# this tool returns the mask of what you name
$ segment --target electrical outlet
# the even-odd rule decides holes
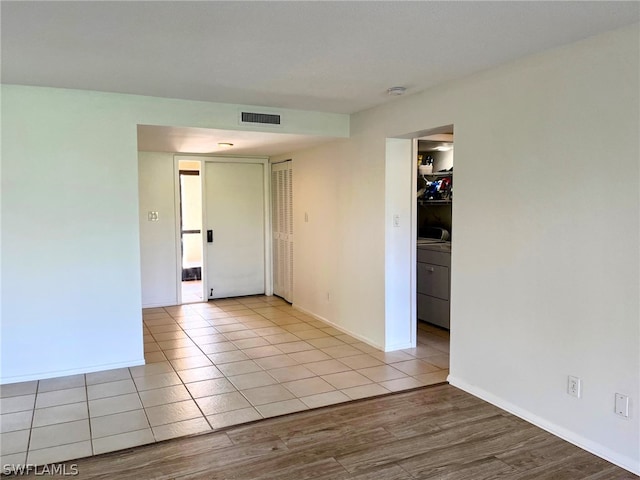
[[[399,227],[400,225],[400,215],[396,214],[394,214],[393,217],[393,226],[395,227]]]
[[[577,398],[581,398],[581,381],[579,377],[572,376],[568,376],[567,391],[568,394]]]
[[[616,414],[625,418],[629,418],[629,398],[627,395],[616,393],[615,396],[615,412]]]

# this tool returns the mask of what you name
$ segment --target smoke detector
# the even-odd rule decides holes
[[[387,94],[390,96],[398,96],[402,95],[406,92],[406,88],[401,86],[395,86],[387,89]]]

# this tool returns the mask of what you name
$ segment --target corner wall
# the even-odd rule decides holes
[[[403,188],[385,189],[385,139],[453,123],[455,130],[455,168],[453,213],[451,383],[519,415],[627,469],[640,473],[640,344],[640,201],[639,149],[640,113],[640,38],[638,24],[501,66],[352,116],[351,139],[285,156],[293,159],[295,231],[294,303],[376,344],[384,345],[387,324],[406,321],[397,309],[389,309],[385,281],[393,251],[404,251],[408,225],[391,235],[392,219],[384,206],[408,207],[410,201]],[[613,413],[615,392],[627,394],[632,399],[631,419],[620,418]],[[566,394],[567,375],[581,376],[584,394],[579,400]],[[340,292],[332,305],[325,305],[318,291],[334,288]],[[411,277],[411,264],[394,265],[394,275]],[[314,212],[304,224],[304,210]]]
[[[2,223],[1,361],[0,384],[95,371],[144,363],[141,312],[141,274],[139,231],[137,125],[163,125],[244,130],[238,124],[238,110],[254,107],[61,89],[2,85],[1,205]],[[349,136],[349,119],[346,115],[279,109],[285,124],[280,132],[341,137]]]

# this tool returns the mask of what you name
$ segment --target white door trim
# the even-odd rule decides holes
[[[175,161],[176,175],[179,180],[178,164],[180,160],[199,161],[202,163],[201,172],[204,172],[204,163],[208,162],[225,163],[243,163],[258,164],[262,165],[263,181],[264,237],[264,275],[265,295],[273,296],[272,268],[271,213],[271,206],[270,169],[268,157],[258,157],[244,156],[240,157],[230,156],[219,156],[187,155],[181,154],[174,156]],[[201,174],[202,190],[203,201],[202,204],[202,224],[204,229],[202,233],[203,249],[203,262],[202,277],[205,299],[209,297],[208,276],[206,272],[207,261],[206,234],[206,191],[204,180],[205,175]],[[182,265],[180,261],[178,266]]]

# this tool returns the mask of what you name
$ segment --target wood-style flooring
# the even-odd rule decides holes
[[[620,480],[638,477],[609,463],[467,393],[448,385],[432,387],[293,414],[229,428],[223,431],[172,440],[66,463],[68,473],[71,464],[76,464],[80,479],[125,479],[290,480],[318,479],[323,480],[410,480],[417,479],[460,480],[504,479],[515,480]]]

